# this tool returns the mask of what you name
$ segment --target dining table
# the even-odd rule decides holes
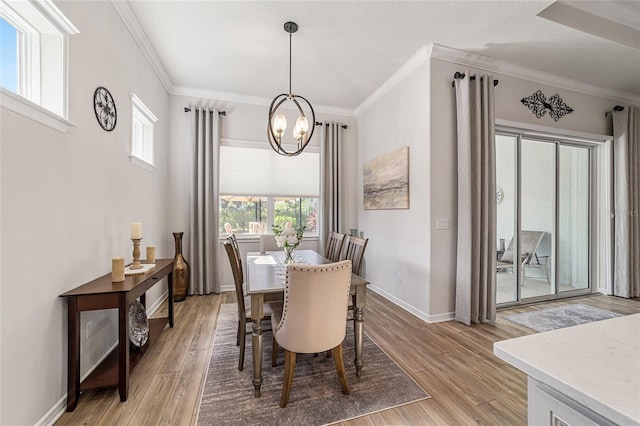
[[[284,251],[272,251],[268,252],[247,252],[247,266],[246,289],[251,301],[252,341],[253,384],[255,392],[255,397],[259,397],[262,383],[263,322],[264,318],[264,303],[269,301],[282,299],[285,286],[286,268]],[[350,292],[353,302],[354,339],[356,376],[360,377],[363,366],[362,352],[364,329],[364,308],[366,304],[366,287],[370,282],[359,276],[352,273]],[[295,250],[292,255],[294,263],[317,265],[332,263],[332,261],[312,250]]]

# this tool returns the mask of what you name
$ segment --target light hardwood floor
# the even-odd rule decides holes
[[[575,303],[583,303],[624,314],[640,313],[640,299],[626,299],[598,295],[499,311],[496,323],[468,327],[453,321],[427,324],[372,292],[369,293],[365,327],[367,334],[429,393],[432,398],[340,423],[346,425],[424,424],[429,425],[525,425],[527,416],[527,388],[525,375],[493,355],[493,342],[532,333],[532,331],[501,318],[506,314]],[[132,374],[128,401],[120,402],[117,389],[86,392],[81,396],[76,410],[61,417],[55,425],[146,425],[167,424],[190,425],[195,423],[201,389],[212,345],[220,304],[234,302],[233,292],[220,295],[195,296],[176,304],[176,326],[172,329],[166,329]]]

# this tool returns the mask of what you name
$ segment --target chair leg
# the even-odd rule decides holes
[[[343,393],[350,394],[350,392],[346,376],[345,368],[343,360],[342,347],[342,343],[341,343],[332,350],[333,354],[334,361],[339,379],[342,389]]]
[[[236,346],[238,346],[240,345],[241,331],[242,325],[241,321],[238,321],[237,334],[237,339]]]
[[[239,327],[239,344],[240,348],[238,368],[239,371],[243,371],[244,365],[245,350],[246,342],[246,321],[240,321],[241,329]]]
[[[278,344],[275,338],[275,334],[272,339],[272,367],[276,367],[277,365],[277,358],[278,348]]]
[[[285,408],[288,403],[288,401],[291,389],[294,374],[296,359],[296,353],[285,349],[285,365],[283,385],[282,393],[280,403],[280,408]]]

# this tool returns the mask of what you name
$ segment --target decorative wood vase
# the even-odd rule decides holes
[[[188,263],[184,258],[182,254],[182,242],[183,232],[177,232],[173,234],[175,242],[175,252],[173,268],[173,287],[174,289],[173,302],[180,302],[185,300],[187,295],[190,275],[190,268]]]

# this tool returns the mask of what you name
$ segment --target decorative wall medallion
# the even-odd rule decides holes
[[[107,131],[111,131],[115,128],[117,120],[117,115],[116,106],[112,96],[106,88],[102,87],[98,87],[94,93],[94,112],[99,123],[102,128]]]
[[[543,93],[538,89],[534,94],[522,99],[521,102],[525,105],[535,114],[538,119],[544,116],[546,111],[548,110],[551,117],[556,121],[565,115],[569,114],[574,111],[572,108],[565,104],[558,94],[554,95],[547,100]]]

